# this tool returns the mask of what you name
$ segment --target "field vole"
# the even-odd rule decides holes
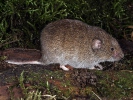
[[[114,62],[112,61],[119,61],[122,57],[123,59],[124,55],[116,39],[115,39],[107,33],[102,29],[98,27],[90,26],[82,22],[77,20],[64,19],[62,20],[56,21],[49,24],[42,30],[41,37],[41,43],[42,51],[41,49],[42,54],[41,61],[42,62],[45,64],[54,63],[60,63],[61,67],[65,70],[67,70],[64,65],[68,64],[74,67],[75,68],[85,68],[94,69],[94,66],[99,66],[101,70],[102,68],[102,66],[98,64],[101,62],[108,61]]]
[[[42,55],[40,60],[41,64],[60,63],[60,67],[65,70],[67,70],[69,69],[64,66],[68,64],[71,66],[75,68],[82,68],[95,69],[94,65],[95,66],[98,66],[101,70],[102,68],[102,66],[98,63],[102,62],[107,61],[115,62],[113,61],[119,61],[122,57],[123,59],[124,55],[117,41],[117,40],[107,33],[102,29],[98,27],[92,26],[90,26],[80,21],[76,20],[66,19],[62,19],[64,20],[59,20],[51,23],[46,26],[42,31],[41,36],[41,53]]]

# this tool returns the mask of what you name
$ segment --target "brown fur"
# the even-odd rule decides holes
[[[47,25],[43,30],[41,34],[41,38],[42,54],[41,60],[44,64],[55,63],[61,63],[59,64],[64,65],[68,64],[76,68],[90,68],[95,65],[96,65],[101,62],[108,61],[112,61],[109,59],[113,59],[113,61],[117,61],[121,59],[124,55],[116,39],[115,39],[110,35],[107,33],[102,29],[98,27],[90,26],[80,21],[76,20],[64,19],[65,20],[61,20],[53,22]],[[100,49],[96,49],[96,50],[92,48],[93,42],[94,39],[98,39],[101,41],[102,45]],[[112,52],[111,48],[115,48],[114,49]],[[112,58],[115,56],[117,58]]]

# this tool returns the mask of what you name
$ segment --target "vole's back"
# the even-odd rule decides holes
[[[105,49],[109,48],[108,47],[104,47],[104,44],[103,47],[102,45],[103,49],[101,48],[102,51],[95,51],[92,49],[93,45],[93,39],[100,38],[100,40],[102,35],[102,42],[105,43],[104,40],[105,41],[109,43],[106,43],[106,44],[110,46],[110,38],[113,38],[109,36],[111,35],[105,34],[107,33],[103,30],[99,28],[90,26],[80,21],[76,20],[65,19],[63,20],[56,21],[47,25],[43,30],[41,34],[41,40],[42,52],[42,56],[41,60],[44,64],[55,63],[61,63],[59,64],[64,65],[68,64],[74,67],[80,68],[83,67],[83,68],[90,67],[95,64],[99,59],[99,62],[108,59],[104,56],[103,52],[104,54]],[[98,54],[99,53],[101,54]]]

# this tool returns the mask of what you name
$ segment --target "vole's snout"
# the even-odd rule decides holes
[[[123,52],[119,52],[115,51],[114,54],[114,60],[115,58],[117,62],[118,61],[124,57],[124,56]]]

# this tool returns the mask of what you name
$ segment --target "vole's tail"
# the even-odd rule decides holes
[[[30,49],[16,48],[9,48],[11,49],[7,49],[1,52],[0,51],[0,55],[1,55],[6,57],[5,61],[8,63],[20,65],[25,64],[42,64],[40,61],[41,56],[41,52],[38,50],[34,49]]]

